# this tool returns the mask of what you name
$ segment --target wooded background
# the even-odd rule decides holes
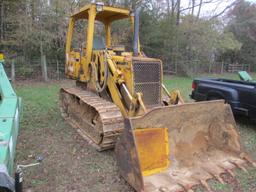
[[[147,56],[163,59],[165,73],[175,73],[185,75],[189,75],[199,73],[218,73],[227,71],[230,66],[239,66],[244,69],[252,71],[256,71],[256,7],[255,3],[243,0],[230,0],[225,7],[220,7],[224,0],[144,0],[138,3],[142,6],[140,21],[140,39],[143,50]],[[0,0],[0,50],[4,51],[6,55],[6,65],[10,67],[13,62],[17,74],[24,78],[36,78],[40,73],[42,63],[46,62],[48,69],[50,78],[60,78],[64,71],[65,55],[65,44],[68,19],[70,15],[89,2],[86,0]],[[125,44],[131,43],[129,27],[126,21],[122,21],[115,24],[111,33],[116,33],[114,40]],[[107,0],[103,1],[106,5],[113,5],[130,9],[138,2],[130,0]],[[212,8],[219,11],[215,13],[204,14],[207,3],[216,7]],[[85,36],[84,30],[80,30],[80,35]]]

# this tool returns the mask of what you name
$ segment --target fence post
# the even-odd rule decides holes
[[[222,60],[221,65],[221,74],[223,74],[224,66],[224,62]]]
[[[59,67],[59,61],[57,59],[57,80],[60,80],[60,76]]]
[[[44,81],[48,81],[47,70],[46,56],[44,54],[42,57],[42,62],[41,60],[42,65],[41,63],[42,67],[42,74]]]
[[[212,71],[212,60],[209,64],[208,74],[209,72],[209,75]]]
[[[12,82],[15,82],[15,64],[14,59],[12,59],[11,64],[11,78]]]

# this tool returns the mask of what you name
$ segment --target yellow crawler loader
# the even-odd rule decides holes
[[[132,11],[120,8],[106,6],[102,3],[93,3],[84,7],[78,12],[71,16],[67,33],[65,74],[68,78],[76,80],[76,86],[71,88],[61,88],[60,93],[60,107],[62,115],[80,134],[100,151],[115,147],[117,163],[120,173],[131,186],[138,192],[150,192],[191,191],[194,185],[202,184],[207,190],[211,190],[207,183],[207,179],[214,178],[223,183],[220,174],[227,173],[234,174],[232,170],[237,167],[243,169],[250,164],[256,166],[254,162],[244,150],[241,145],[239,136],[230,106],[222,101],[214,101],[184,104],[179,91],[169,92],[163,84],[162,62],[158,59],[148,57],[140,50],[139,35],[139,9]],[[111,36],[111,27],[113,22],[122,19],[128,19],[131,23],[131,32],[133,36],[133,51],[127,51],[124,46],[112,45]],[[80,42],[82,46],[74,48],[72,42],[75,23],[84,19],[87,23],[85,29],[86,42]],[[96,33],[97,23],[102,23],[104,27],[104,39]]]

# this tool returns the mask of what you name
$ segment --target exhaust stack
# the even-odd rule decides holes
[[[134,29],[133,48],[134,56],[138,56],[139,52],[139,17],[141,9],[140,7],[136,8],[135,7],[134,20]]]

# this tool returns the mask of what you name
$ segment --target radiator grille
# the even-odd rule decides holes
[[[161,63],[156,61],[152,62],[146,61],[148,62],[142,61],[133,61],[134,80],[134,84],[135,92],[142,92],[143,94],[143,100],[146,106],[147,105],[159,105],[161,102]]]

